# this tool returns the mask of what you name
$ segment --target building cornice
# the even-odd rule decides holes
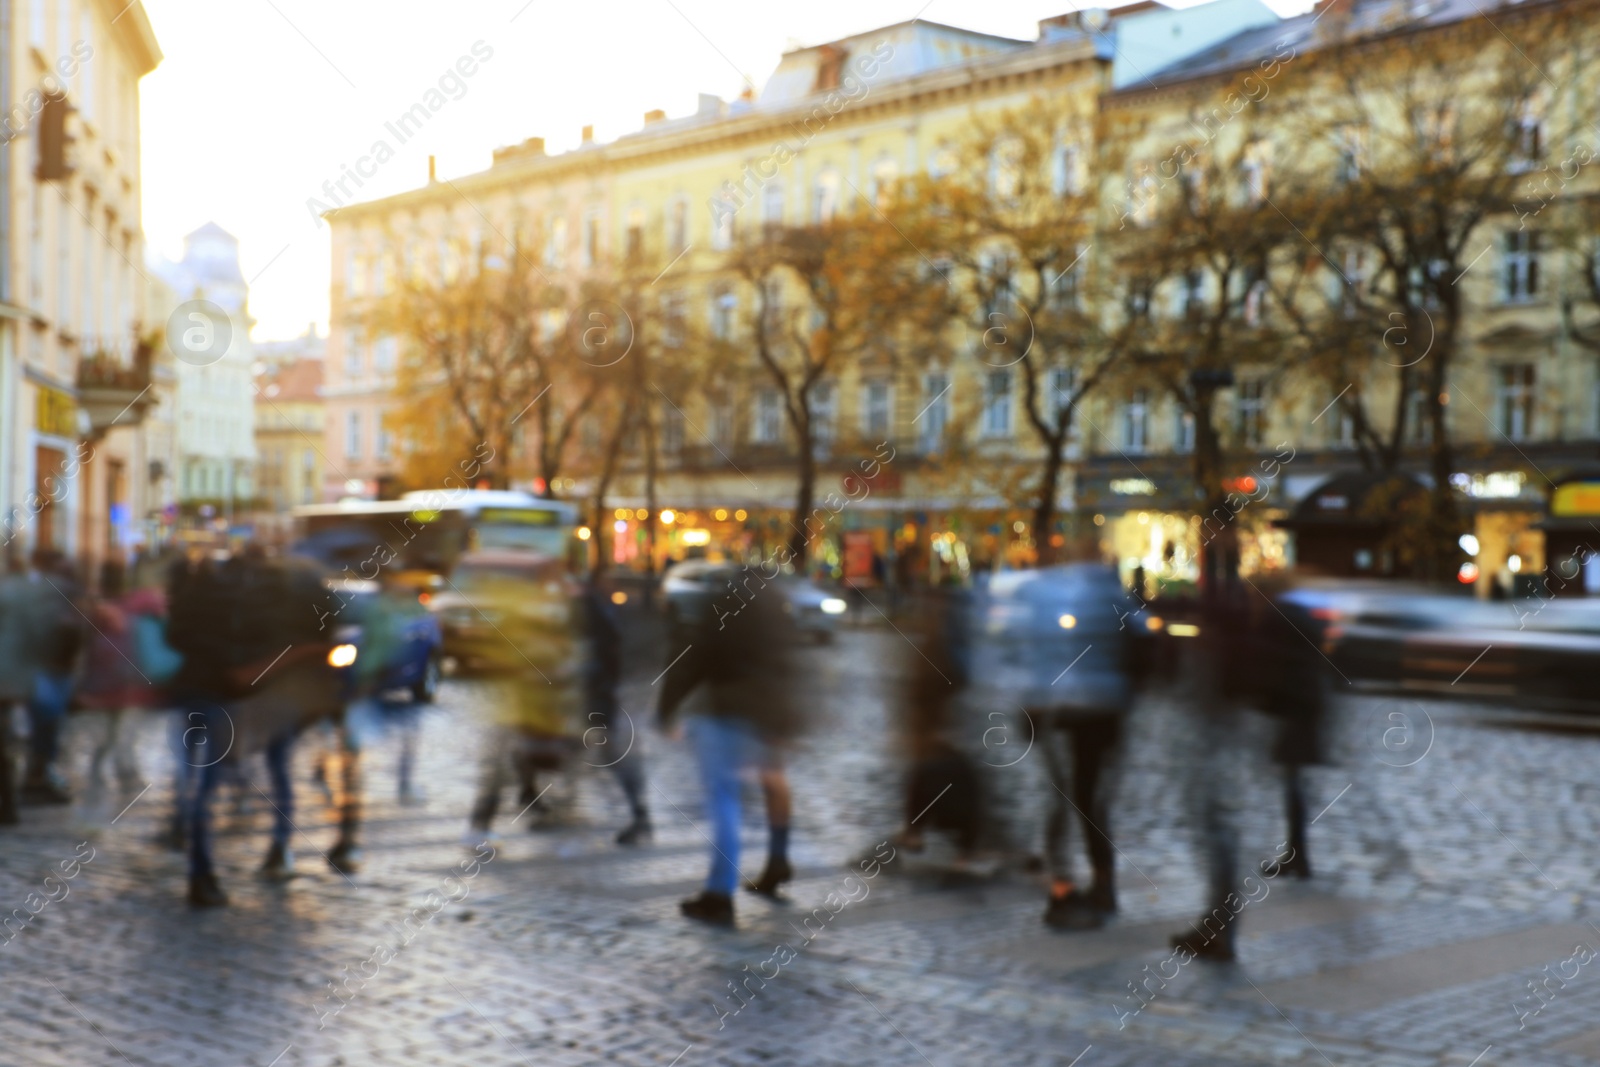
[[[113,32],[121,35],[128,48],[128,55],[133,61],[133,68],[137,77],[141,77],[155,70],[164,57],[141,0],[125,3],[121,0],[100,0],[99,6],[110,22]]]

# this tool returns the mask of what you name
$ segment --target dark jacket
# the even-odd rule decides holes
[[[730,568],[713,572],[707,610],[697,611],[668,638],[668,667],[660,682],[659,715],[663,726],[671,722],[681,701],[700,684],[708,686],[709,715],[746,720],[767,740],[784,740],[800,733],[803,718],[796,695],[795,634],[790,605],[779,582],[764,582],[752,571]]]
[[[582,597],[582,613],[587,641],[587,659],[584,672],[585,715],[597,713],[608,718],[615,714],[618,705],[617,692],[623,673],[622,632],[614,609],[597,588],[589,587]]]

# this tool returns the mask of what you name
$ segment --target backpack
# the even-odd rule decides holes
[[[166,638],[166,623],[158,617],[140,614],[133,617],[133,638],[134,658],[142,674],[152,682],[158,685],[167,683],[175,676],[183,661],[183,657],[168,644]]]

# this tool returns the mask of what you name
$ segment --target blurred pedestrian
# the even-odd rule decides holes
[[[101,565],[98,594],[90,601],[87,612],[91,630],[78,702],[85,711],[99,714],[87,775],[92,789],[104,788],[104,764],[109,756],[122,791],[135,792],[142,784],[134,749],[132,718],[139,710],[160,707],[163,701],[158,682],[150,673],[161,668],[141,660],[154,654],[148,643],[164,632],[164,598],[158,589],[127,590],[125,566],[114,560]]]
[[[609,766],[625,795],[632,821],[616,834],[617,845],[635,845],[650,840],[654,833],[646,796],[643,754],[636,749],[638,740],[633,721],[621,708],[617,692],[623,673],[623,635],[617,612],[595,578],[591,577],[582,596],[582,611],[587,642],[584,676],[584,735],[586,748],[591,736],[599,738],[600,766]]]
[[[65,804],[72,800],[67,780],[59,765],[62,732],[73,697],[77,672],[86,641],[87,621],[83,609],[84,591],[65,555],[53,549],[36,550],[33,570],[47,589],[41,589],[38,656],[33,692],[29,702],[30,736],[27,770],[21,790],[24,803]]]
[[[17,757],[18,721],[34,692],[34,678],[40,653],[39,642],[41,627],[38,618],[41,586],[30,579],[14,541],[8,545],[0,578],[0,825],[15,825],[18,821]]]
[[[507,661],[512,669],[499,685],[479,770],[478,790],[464,843],[473,846],[492,839],[492,826],[504,787],[513,780],[522,782],[524,811],[539,803],[544,792],[537,789],[538,774],[561,772],[582,746],[582,621],[578,614],[578,592],[560,560],[548,557],[529,567],[525,577],[502,581],[499,589],[481,592],[501,619],[497,631],[509,645]]]
[[[1270,755],[1283,772],[1288,860],[1266,860],[1262,866],[1280,874],[1302,879],[1311,877],[1308,849],[1307,767],[1326,763],[1325,740],[1330,664],[1318,647],[1321,625],[1287,587],[1259,582],[1252,629],[1257,636],[1256,667],[1259,688],[1255,703],[1278,721],[1278,734]]]
[[[675,717],[682,700],[703,683],[708,690],[705,710],[690,717],[686,729],[696,755],[706,796],[707,816],[713,827],[711,865],[705,889],[679,905],[685,917],[728,926],[734,921],[733,893],[739,881],[741,810],[740,782],[743,775],[782,766],[772,749],[790,742],[800,730],[800,712],[794,700],[795,674],[792,656],[797,640],[782,589],[751,570],[728,568],[714,570],[707,580],[726,586],[727,590],[698,605],[669,642],[667,670],[660,682],[659,718],[662,729],[675,732]],[[780,854],[787,864],[788,826],[783,824]]]
[[[1031,680],[1025,706],[1045,758],[1052,790],[1046,828],[1045,855],[1051,888],[1044,923],[1060,929],[1093,929],[1116,911],[1113,844],[1110,835],[1111,769],[1120,750],[1126,714],[1133,696],[1134,624],[1115,607],[1123,594],[1114,569],[1098,563],[1077,563],[1040,570],[1018,597],[1031,608],[1026,653]],[[1074,878],[1068,845],[1073,814],[1081,823],[1090,870],[1087,890]]]

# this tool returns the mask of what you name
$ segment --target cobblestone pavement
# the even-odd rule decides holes
[[[675,902],[696,888],[707,863],[696,781],[686,752],[651,733],[645,735],[658,835],[650,847],[620,851],[609,838],[625,817],[615,783],[595,770],[552,789],[568,808],[561,825],[534,830],[502,818],[503,845],[472,874],[460,875],[484,688],[454,679],[422,722],[423,807],[396,804],[392,736],[368,751],[366,866],[347,880],[318,858],[335,834],[309,777],[313,740],[300,745],[296,850],[303,876],[282,887],[254,881],[270,812],[253,786],[222,824],[219,854],[232,908],[195,914],[182,901],[182,859],[156,844],[170,802],[164,721],[146,722],[142,759],[154,783],[143,795],[26,812],[26,825],[0,837],[0,901],[7,912],[43,889],[50,871],[73,870],[67,891],[0,946],[0,1065],[567,1064],[1177,1064],[1574,1064],[1600,1061],[1600,967],[1574,950],[1600,946],[1596,838],[1598,734],[1459,705],[1364,696],[1341,701],[1336,763],[1314,771],[1313,882],[1279,883],[1241,914],[1240,965],[1191,964],[1163,985],[1164,942],[1198,910],[1202,889],[1185,788],[1198,748],[1175,694],[1149,696],[1135,713],[1114,816],[1123,912],[1101,932],[1056,935],[1039,924],[1043,888],[1017,864],[988,880],[952,882],[933,843],[922,857],[897,852],[874,879],[846,883],[850,863],[893,833],[898,817],[898,757],[886,728],[884,667],[904,651],[894,631],[873,628],[807,652],[821,723],[793,762],[798,877],[787,907],[745,897],[737,932],[711,932],[681,920]],[[1033,844],[1045,788],[1025,723],[977,705],[968,715],[1017,843]],[[1263,756],[1271,726],[1248,716],[1232,799],[1245,857],[1269,858],[1282,837],[1279,787]],[[750,812],[744,865],[756,869],[764,842],[758,798]],[[647,719],[652,671],[641,671],[625,694],[629,710]],[[822,903],[835,890],[858,898],[834,915]],[[330,997],[330,983],[348,980],[349,1003]]]

